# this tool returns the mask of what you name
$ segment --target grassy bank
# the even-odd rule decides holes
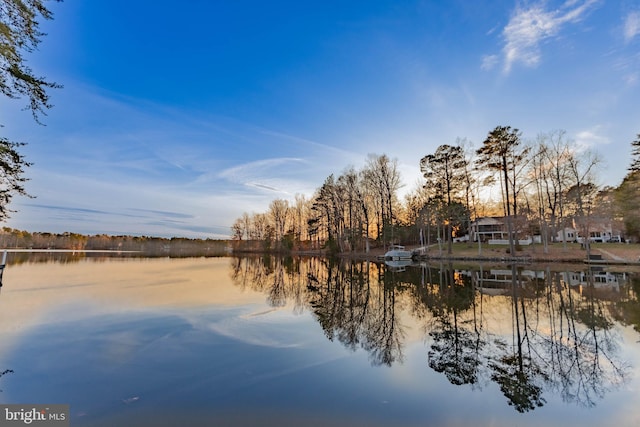
[[[513,256],[531,262],[547,263],[556,262],[583,263],[587,256],[586,251],[580,244],[572,243],[555,243],[549,245],[546,249],[540,244],[521,246]],[[479,247],[477,243],[453,243],[452,248],[452,254],[448,253],[447,245],[442,245],[441,249],[436,245],[432,245],[424,255],[428,258],[443,259],[451,258],[455,259],[482,260],[499,260],[505,258],[512,258],[507,245],[493,245],[483,244]],[[640,244],[608,243],[592,243],[590,252],[595,255],[600,255],[605,262],[618,263],[640,264]],[[368,254],[346,254],[344,255],[373,259],[383,256],[385,252],[383,248],[376,248]],[[417,246],[407,246],[407,249],[417,249]]]

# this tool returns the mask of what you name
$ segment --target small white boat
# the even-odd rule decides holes
[[[405,249],[405,247],[400,245],[392,245],[389,249],[384,255],[384,259],[392,261],[395,260],[408,260],[412,259],[413,255],[411,251]]]

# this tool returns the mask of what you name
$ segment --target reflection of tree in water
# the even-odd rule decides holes
[[[466,278],[447,266],[439,269],[425,269],[425,275],[414,292],[412,311],[415,317],[429,320],[427,331],[433,340],[429,354],[429,367],[444,374],[452,384],[481,387],[480,378],[488,378],[497,383],[510,404],[519,412],[529,411],[545,404],[544,391],[555,391],[567,402],[593,406],[596,397],[602,397],[604,393],[625,381],[625,366],[617,357],[618,336],[613,333],[613,322],[604,299],[596,297],[593,286],[571,287],[566,284],[561,285],[563,274],[544,272],[530,272],[524,278],[521,269],[500,270],[502,282],[489,290],[487,294],[482,272],[469,274],[479,279],[470,293],[465,293]],[[499,337],[489,338],[494,334],[484,326],[485,315],[482,308],[506,302],[510,308],[511,328],[511,341]],[[576,290],[581,288],[582,294],[576,297]]]
[[[313,312],[321,325],[328,339],[332,340],[336,339],[350,349],[355,350],[361,342],[365,327],[365,320],[368,314],[368,308],[371,290],[365,276],[366,270],[355,264],[348,265],[348,271],[343,270],[335,263],[330,263],[327,274],[323,279],[318,279],[314,276],[316,287],[314,291],[316,296],[312,301]]]
[[[397,289],[393,286],[385,287],[385,281],[378,266],[372,263],[339,261],[323,258],[285,259],[267,257],[263,258],[235,258],[232,264],[231,277],[238,286],[264,292],[267,296],[267,302],[272,306],[280,307],[291,301],[295,302],[294,308],[295,312],[302,312],[303,307],[309,307],[322,327],[328,339],[340,341],[345,347],[355,351],[359,347],[367,350],[374,365],[391,365],[402,358],[402,348],[403,334],[398,321],[396,297]]]
[[[311,310],[328,339],[337,341],[353,351],[361,348],[367,351],[373,364],[390,366],[403,358],[404,333],[399,320],[401,311],[409,311],[425,328],[432,341],[428,353],[428,364],[435,371],[444,374],[452,384],[481,388],[495,381],[510,404],[519,412],[529,411],[545,404],[544,394],[556,392],[565,402],[591,406],[607,392],[625,382],[627,366],[618,357],[620,337],[614,327],[614,318],[631,325],[638,306],[636,288],[618,294],[593,285],[593,281],[577,283],[571,277],[590,277],[580,272],[523,271],[520,267],[500,271],[504,280],[490,289],[484,281],[488,272],[456,271],[450,266],[411,268],[399,273],[388,270],[378,264],[366,262],[333,261],[325,258],[235,258],[230,274],[238,286],[263,292],[269,304],[276,306],[293,303],[295,313]],[[640,287],[637,281],[631,285]]]
[[[370,311],[371,315],[365,318],[365,331],[363,347],[370,353],[372,363],[376,365],[386,365],[390,366],[396,361],[402,361],[402,342],[403,334],[400,328],[396,311],[396,293],[394,287],[386,287],[382,285],[382,292],[378,292]]]
[[[455,275],[452,265],[448,265],[445,269],[441,267],[439,277],[439,283],[432,283],[424,289],[431,289],[435,295],[431,298],[434,304],[430,307],[436,321],[433,328],[429,334],[433,340],[428,356],[429,366],[437,372],[443,373],[451,383],[457,385],[478,383],[478,369],[481,363],[479,356],[483,341],[481,340],[477,323],[473,322],[476,327],[472,331],[464,327],[469,321],[461,322],[460,314],[468,310],[474,305],[475,295],[470,280]]]
[[[478,340],[476,334],[445,321],[442,323],[441,330],[430,333],[434,341],[428,354],[429,362],[429,366],[437,372],[444,373],[447,378],[451,383],[456,385],[469,384],[475,384],[478,380],[478,369],[481,363],[479,357],[479,350],[482,342]]]
[[[632,325],[637,332],[640,332],[640,274],[632,274],[629,279],[629,285],[625,290],[627,291],[620,300],[615,304],[613,315],[615,319],[626,325]]]
[[[371,362],[375,365],[391,365],[396,361],[402,359],[402,331],[398,323],[398,317],[396,313],[396,289],[392,286],[386,287],[377,264],[348,262],[343,264],[330,264],[325,280],[318,280],[319,286],[312,304],[313,310],[330,341],[336,339],[348,348],[355,350],[359,346],[369,353]]]
[[[490,365],[493,372],[491,378],[499,385],[502,392],[509,401],[509,405],[511,405],[519,412],[524,412],[533,410],[544,405],[545,399],[541,397],[543,388],[535,384],[536,379],[540,377],[544,377],[544,373],[536,366],[531,363],[531,358],[523,358],[521,354],[509,354],[501,357],[498,363],[493,363]]]
[[[624,383],[628,365],[617,357],[619,337],[613,329],[613,323],[605,304],[604,300],[596,297],[596,288],[589,273],[585,276],[587,283],[581,286],[571,286],[566,279],[571,273],[556,273],[549,275],[549,284],[545,302],[548,306],[549,330],[543,333],[532,331],[542,360],[549,376],[548,386],[559,393],[565,402],[573,402],[585,406],[595,406],[596,398],[601,399],[606,392]]]
[[[511,265],[511,300],[513,328],[513,343],[511,347],[502,342],[496,340],[496,344],[500,351],[501,355],[493,359],[489,365],[492,371],[491,379],[496,382],[511,405],[519,412],[526,412],[544,405],[545,400],[542,396],[542,388],[538,383],[547,378],[536,360],[532,355],[527,312],[525,305],[525,297],[519,272],[515,265]]]
[[[285,287],[284,272],[284,268],[276,268],[272,275],[268,292],[268,296],[267,300],[269,304],[273,307],[282,307],[286,305],[287,299],[287,291]]]
[[[288,257],[282,258],[267,255],[260,257],[237,257],[232,259],[230,275],[234,283],[242,289],[249,289],[265,293],[269,304],[274,307],[281,307],[293,301],[294,307],[294,312],[299,314],[303,312],[308,303],[307,301],[302,271],[306,269],[317,269],[320,263],[319,259],[308,259],[304,262],[297,258]]]

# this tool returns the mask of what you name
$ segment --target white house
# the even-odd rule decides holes
[[[563,238],[563,231],[564,233],[564,238],[568,242],[575,242],[578,237],[578,233],[576,229],[571,227],[566,227],[563,229],[558,230],[555,240],[555,241],[560,242],[564,241]]]
[[[595,222],[591,224],[590,223],[588,228],[589,232],[589,242],[607,242],[613,238],[611,223]],[[582,243],[584,239],[580,232],[579,232],[576,240],[580,243]]]
[[[499,240],[508,239],[508,233],[506,229],[507,228],[503,217],[481,217],[475,219],[470,225],[470,232],[471,240],[486,242],[490,240]]]

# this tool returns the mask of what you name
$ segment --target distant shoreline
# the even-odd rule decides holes
[[[104,250],[96,249],[98,250],[76,249],[31,249],[9,248],[0,248],[0,252],[19,253],[75,253],[79,252],[86,253],[140,253],[143,251],[125,250]]]

